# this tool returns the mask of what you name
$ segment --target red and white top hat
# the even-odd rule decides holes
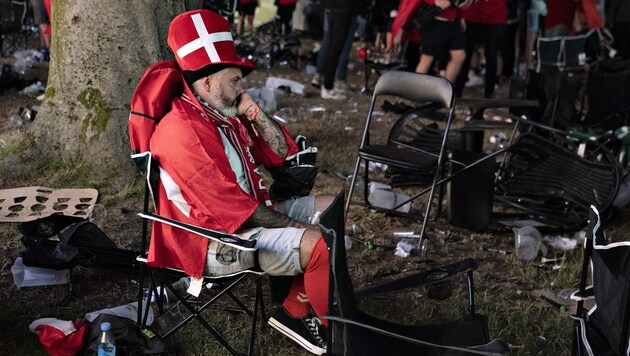
[[[250,73],[254,67],[251,61],[247,62],[241,60],[237,55],[228,21],[216,13],[208,10],[194,10],[180,14],[174,18],[169,27],[167,43],[173,52],[180,67],[185,72],[204,72],[205,76],[227,67],[235,66],[241,68],[244,76]]]

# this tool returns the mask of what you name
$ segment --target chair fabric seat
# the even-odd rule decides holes
[[[413,171],[424,171],[436,166],[438,161],[437,157],[408,149],[387,145],[370,145],[359,149],[359,157],[369,161],[377,161],[385,164],[402,168]]]

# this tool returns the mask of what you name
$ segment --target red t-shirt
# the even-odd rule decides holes
[[[473,23],[488,24],[507,24],[507,0],[479,0],[475,3],[462,9],[461,14],[462,18]]]
[[[579,0],[551,0],[547,2],[547,14],[545,18],[545,28],[551,28],[559,24],[563,24],[570,28],[573,26],[573,21],[578,4],[579,4]]]

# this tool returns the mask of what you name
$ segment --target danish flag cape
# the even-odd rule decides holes
[[[226,117],[199,103],[183,79],[180,69],[174,61],[159,62],[147,69],[132,98],[129,131],[132,151],[139,152],[150,150],[160,166],[160,182],[157,194],[157,213],[165,217],[206,228],[234,233],[253,212],[260,203],[272,206],[262,178],[257,170],[258,164],[269,167],[282,166],[285,162],[284,157],[276,155],[266,144],[261,137],[245,137],[251,130],[249,121],[241,122],[237,117]],[[182,269],[195,278],[201,277],[206,259],[208,239],[197,234],[164,224],[154,222],[148,260],[149,265],[160,267],[170,267]],[[226,138],[234,148],[243,167],[249,189],[246,193],[239,185],[226,154]],[[289,155],[298,153],[297,146],[286,130],[282,128],[286,140],[289,145]]]

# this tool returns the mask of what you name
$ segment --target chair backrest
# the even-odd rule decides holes
[[[536,72],[543,74],[552,74],[566,70],[584,70],[586,62],[595,59],[587,57],[594,55],[587,52],[586,44],[590,37],[598,37],[598,33],[595,29],[584,34],[572,36],[539,37],[537,40],[537,48],[536,52],[537,56]]]
[[[558,143],[534,133],[525,133],[520,135],[509,148],[510,155],[505,166],[505,171],[501,173],[503,179],[497,186],[495,197],[500,198],[502,202],[508,197],[513,198],[517,205],[552,224],[559,224],[566,229],[581,228],[587,222],[589,205],[594,202],[604,210],[609,208],[616,197],[620,182],[619,168],[610,154],[608,160],[600,162],[580,157],[577,153]],[[604,147],[598,147],[603,152],[607,152]]]
[[[320,215],[320,225],[324,227],[322,231],[330,252],[331,275],[330,276],[330,287],[329,310],[333,310],[335,300],[341,316],[352,316],[356,311],[355,296],[349,272],[348,274],[344,235],[345,228],[344,211],[344,193],[340,192],[336,197],[331,205]]]
[[[417,103],[428,102],[434,102],[440,104],[444,107],[450,108],[453,104],[453,88],[450,82],[443,78],[429,75],[393,70],[385,73],[379,77],[374,90],[373,97],[385,95],[394,95]]]
[[[419,104],[429,102],[450,109],[447,117],[445,131],[443,139],[445,141],[449,131],[455,104],[455,98],[452,84],[447,80],[441,77],[395,70],[391,70],[380,76],[374,89],[363,132],[360,147],[362,148],[369,144],[370,127],[376,101],[379,96],[390,95],[415,102]],[[444,145],[440,145],[441,151],[443,151]]]

